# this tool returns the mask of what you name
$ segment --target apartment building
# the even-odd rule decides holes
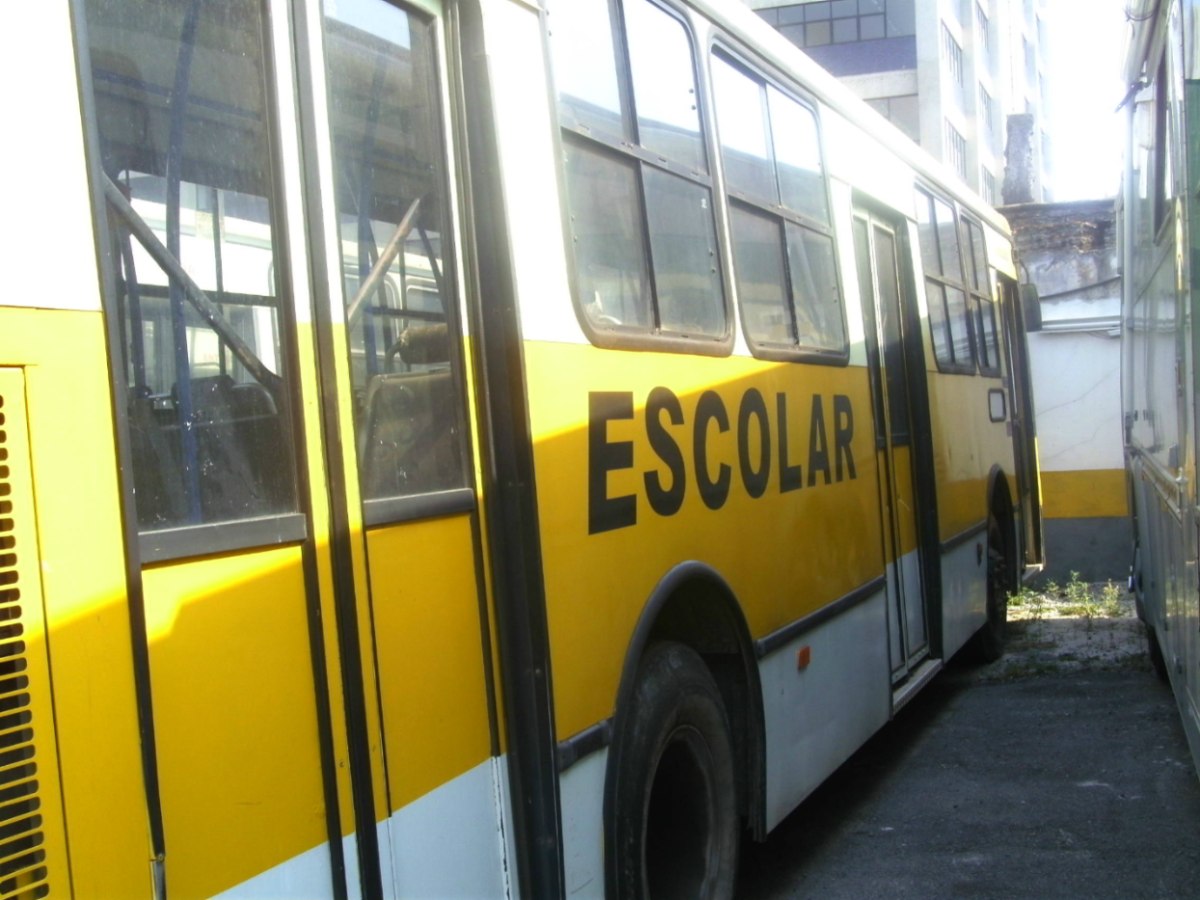
[[[991,204],[1052,200],[1051,151],[1046,128],[1048,105],[1044,79],[1046,43],[1043,13],[1044,0],[744,0],[751,9],[835,75],[906,134],[953,169]],[[1005,156],[1010,126],[1014,131],[1015,146],[1027,163],[1029,173],[1005,196]]]

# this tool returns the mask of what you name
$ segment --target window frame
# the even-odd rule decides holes
[[[995,298],[995,290],[991,267],[988,262],[986,247],[986,235],[982,221],[977,217],[960,211],[959,222],[965,236],[960,236],[960,245],[964,246],[970,255],[973,278],[968,280],[967,288],[968,302],[972,309],[972,324],[981,323],[984,313],[990,311],[994,341],[989,345],[986,333],[975,327],[974,342],[974,352],[979,374],[988,377],[1003,377],[1001,337],[1001,320]],[[972,229],[976,229],[983,249],[982,260],[976,258]],[[982,261],[982,273],[979,269]]]
[[[725,232],[717,208],[719,194],[715,160],[720,149],[714,145],[713,111],[708,102],[701,54],[705,51],[686,13],[669,0],[637,0],[651,4],[675,21],[683,30],[691,54],[693,83],[695,87],[699,139],[708,169],[701,173],[646,148],[638,140],[615,140],[565,122],[553,63],[552,36],[546,31],[546,57],[555,147],[560,163],[557,170],[571,304],[580,328],[591,344],[602,349],[627,349],[722,357],[732,353],[736,337],[735,314]],[[682,179],[690,185],[708,191],[715,253],[714,274],[721,288],[721,308],[725,323],[720,335],[700,336],[667,330],[653,322],[648,328],[620,325],[608,329],[596,326],[581,303],[581,278],[577,256],[573,250],[574,236],[565,157],[570,145],[635,168],[634,190],[638,203],[631,213],[640,227],[638,236],[650,283],[649,310],[657,323],[661,320],[651,244],[650,214],[647,209],[646,171],[655,171]],[[612,39],[614,65],[622,121],[636,136],[639,125],[624,5],[627,0],[604,0]]]
[[[724,35],[718,35],[707,49],[706,62],[711,74],[713,59],[717,57],[767,89],[772,86],[783,97],[797,104],[812,115],[816,132],[816,143],[821,165],[821,179],[829,220],[825,223],[778,203],[767,203],[732,188],[727,181],[715,97],[712,106],[712,117],[716,164],[720,172],[721,192],[730,244],[728,254],[731,268],[730,291],[737,308],[737,321],[746,345],[753,357],[765,360],[811,363],[843,367],[850,363],[850,342],[841,248],[834,222],[834,207],[819,105],[814,98],[799,90],[783,75],[735,45]],[[754,338],[745,321],[745,307],[740,296],[736,271],[732,212],[736,207],[764,218],[769,218],[777,224],[785,263],[785,279],[790,289],[791,283],[790,267],[787,263],[787,224],[827,237],[832,247],[834,273],[842,331],[842,347],[841,351],[802,345],[798,329],[795,343],[760,341]],[[770,130],[769,100],[763,105],[766,124]],[[795,303],[789,300],[786,308],[795,322]],[[774,150],[772,146],[772,165],[774,169]]]
[[[278,412],[282,436],[293,444],[285,456],[291,493],[286,509],[253,512],[232,518],[176,523],[149,529],[141,525],[132,485],[133,438],[129,412],[125,404],[116,401],[114,411],[118,451],[130,474],[123,493],[124,517],[137,551],[137,565],[189,559],[237,551],[252,551],[301,542],[309,537],[306,501],[307,484],[304,460],[299,324],[291,272],[294,262],[287,234],[286,208],[288,191],[279,147],[280,109],[272,75],[277,62],[270,36],[276,23],[261,9],[257,45],[261,47],[261,77],[256,86],[262,91],[263,164],[269,169],[263,183],[269,188],[270,251],[267,269],[273,293],[265,307],[275,310],[278,335],[278,362],[282,408]],[[101,276],[101,305],[109,338],[108,367],[115,398],[127,398],[132,385],[127,374],[119,282],[123,281],[120,240],[110,222],[114,215],[113,201],[105,197],[109,174],[102,164],[101,117],[97,110],[98,91],[94,88],[93,49],[86,17],[80,10],[74,50],[83,89],[83,140],[89,149],[93,223],[97,236],[98,264]],[[194,272],[176,257],[175,262],[190,279]],[[147,230],[152,227],[139,215],[132,213]],[[140,242],[131,232],[130,241]],[[230,349],[223,343],[222,354]]]
[[[441,194],[443,230],[439,233],[440,267],[439,297],[447,330],[447,367],[454,405],[454,440],[460,459],[460,482],[452,486],[435,486],[402,493],[392,492],[369,497],[366,488],[366,464],[357,448],[347,456],[344,465],[355,469],[364,525],[369,528],[469,512],[475,508],[476,482],[472,460],[476,454],[469,422],[467,367],[462,343],[466,328],[462,313],[463,287],[458,278],[461,237],[456,222],[453,155],[446,132],[450,114],[446,99],[444,47],[438,38],[439,20],[421,2],[385,0],[392,8],[427,29],[429,92],[435,161],[439,169],[434,176]],[[326,212],[330,225],[338,236],[336,251],[339,264],[331,289],[336,324],[344,328],[345,351],[353,382],[353,330],[361,326],[350,323],[347,274],[356,268],[356,261],[345,254],[344,242],[340,239],[342,223],[336,196],[329,196]],[[325,82],[323,103],[334,104],[333,77],[330,71],[329,15],[321,11],[322,60]],[[398,285],[390,281],[391,265],[379,286],[399,304],[390,314],[402,319],[408,310],[408,292],[415,286],[403,278]],[[327,126],[316,138],[332,161],[338,159],[332,112],[325,110]],[[350,412],[356,438],[366,426],[367,409],[362,410],[362,422],[357,409]],[[362,386],[365,396],[370,384],[370,377]],[[419,319],[421,315],[411,315],[406,318]]]
[[[922,182],[914,184],[914,212],[917,197],[923,196],[928,199],[929,210],[933,213],[940,271],[931,272],[925,264],[925,248],[920,245],[919,216],[914,220],[918,225],[918,248],[922,257],[923,291],[925,297],[931,347],[938,371],[945,374],[974,375],[978,373],[974,315],[973,317],[963,254],[959,205],[945,194]],[[952,230],[958,254],[961,275],[959,280],[947,276],[944,271],[945,264],[942,258],[942,246],[936,218],[935,201],[939,201],[949,209],[954,220]],[[969,362],[960,362],[954,355],[953,333],[950,323],[949,307],[945,297],[946,290],[957,290],[964,295],[964,317],[968,335],[967,345],[971,355]],[[952,358],[947,362],[939,356],[933,332],[936,323],[931,310],[935,299],[929,288],[931,282],[940,289],[942,308],[942,322],[946,330],[945,336]]]

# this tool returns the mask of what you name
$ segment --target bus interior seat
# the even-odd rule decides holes
[[[446,367],[417,372],[374,375],[368,383],[360,455],[363,473],[363,496],[369,498],[408,495],[457,487],[463,484],[462,463],[459,449],[457,407],[450,369]]]

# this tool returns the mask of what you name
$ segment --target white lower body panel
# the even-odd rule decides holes
[[[510,898],[509,860],[513,860],[510,831],[505,828],[511,808],[502,758],[492,758],[406,806],[376,827],[381,857],[384,897],[400,898]],[[322,844],[219,895],[226,900],[266,900],[270,898],[315,898],[332,896],[332,871],[327,844]],[[352,834],[343,840],[348,897],[361,897],[356,841]]]
[[[886,591],[881,591],[799,637],[765,658],[760,664],[766,734],[766,826],[771,830],[889,718],[891,709],[886,600]],[[811,663],[804,669],[798,668],[797,653],[805,645],[811,648]]]

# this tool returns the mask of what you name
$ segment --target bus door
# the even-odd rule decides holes
[[[467,399],[466,359],[457,282],[437,19],[384,0],[325,5],[305,26],[313,102],[303,132],[307,159],[321,162],[309,175],[322,186],[321,208],[310,223],[317,299],[317,339],[333,530],[332,563],[347,685],[357,681],[363,705],[358,721],[349,709],[359,862],[365,887],[378,875],[387,894],[399,896],[502,896],[506,890],[497,797],[502,794],[481,537]]]
[[[853,228],[856,260],[864,317],[876,429],[888,601],[889,633],[893,683],[903,680],[929,652],[929,639],[922,581],[918,523],[919,507],[915,486],[913,433],[910,414],[911,374],[907,368],[903,342],[907,335],[901,311],[901,293],[912,278],[903,277],[899,266],[906,265],[895,225],[860,208],[855,213]]]
[[[145,616],[144,753],[159,876],[176,896],[213,896],[234,889],[248,896],[503,896],[505,892],[488,634],[453,258],[437,18],[380,0],[321,5],[227,4],[157,0],[82,0],[78,24],[100,211],[112,351],[132,528],[131,620]]]
[[[1025,565],[1031,565],[1043,562],[1043,546],[1040,509],[1040,497],[1036,450],[1036,425],[1034,413],[1029,359],[1025,334],[1027,327],[1018,283],[1002,275],[998,278],[1009,372],[1012,386],[1013,408],[1010,416],[1021,511]]]

